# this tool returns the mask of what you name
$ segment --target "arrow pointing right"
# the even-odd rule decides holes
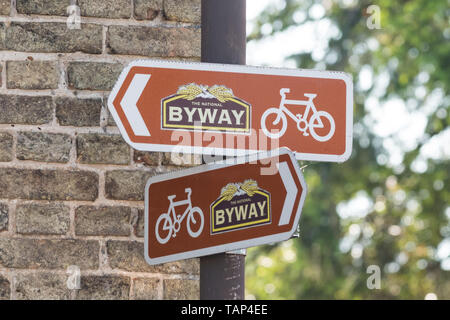
[[[292,213],[293,213],[293,209],[295,202],[296,197],[298,193],[298,189],[293,178],[289,168],[287,162],[279,162],[277,166],[286,191],[286,196],[284,204],[278,225],[280,226],[288,224]]]

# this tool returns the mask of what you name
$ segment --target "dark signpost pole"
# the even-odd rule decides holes
[[[246,0],[202,0],[201,8],[202,25],[201,62],[233,64],[240,64],[245,65],[246,61]],[[245,281],[245,255],[236,253],[223,253],[207,256],[200,258],[200,299],[205,300],[237,300],[244,299]]]
[[[218,63],[237,64],[245,65],[246,61],[246,0],[202,0],[202,39],[201,58],[202,62]]]

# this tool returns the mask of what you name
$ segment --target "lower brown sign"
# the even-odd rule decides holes
[[[148,263],[153,265],[183,259],[202,256],[286,240],[290,238],[295,231],[298,224],[302,207],[306,194],[306,185],[294,155],[288,150],[284,148],[272,152],[257,154],[249,159],[237,158],[233,164],[224,162],[211,164],[166,174],[150,178],[145,189],[145,256]]]

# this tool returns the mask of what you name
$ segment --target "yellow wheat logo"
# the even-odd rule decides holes
[[[228,184],[225,188],[222,189],[221,195],[225,200],[229,201],[237,194],[239,190],[241,190],[250,197],[252,197],[258,189],[257,182],[254,180],[251,179],[247,180],[242,183],[232,183]]]
[[[194,99],[203,92],[203,89],[199,86],[195,84],[189,84],[189,85],[182,87],[177,91],[177,94],[185,96],[181,98],[188,100],[192,100]]]
[[[182,96],[182,98],[190,101],[196,98],[202,93],[208,93],[214,97],[219,101],[223,103],[235,97],[234,96],[232,90],[223,86],[215,85],[211,87],[205,86],[201,86],[194,83],[181,87],[177,92],[177,94]]]

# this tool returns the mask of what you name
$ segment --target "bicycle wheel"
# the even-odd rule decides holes
[[[333,117],[328,113],[324,111],[319,111],[313,115],[310,120],[309,125],[309,129],[311,134],[313,138],[320,142],[324,142],[329,140],[334,134],[335,130],[335,123]],[[324,134],[319,134],[315,131],[317,128],[321,129],[325,127],[324,122],[321,118],[322,117],[325,119],[329,122],[330,129],[329,129],[328,133]]]
[[[263,131],[266,136],[272,139],[277,139],[284,135],[285,132],[287,128],[287,120],[285,114],[277,108],[268,108],[263,114],[261,118],[261,127]],[[267,129],[266,123],[267,119],[270,115],[275,115],[276,119],[272,122],[272,125],[277,125],[280,121],[281,119],[282,128],[277,132],[273,133]]]
[[[203,229],[204,225],[204,217],[203,213],[201,209],[197,207],[193,207],[195,208],[192,208],[187,218],[187,229],[190,236],[194,238],[198,237],[201,233]]]
[[[159,243],[163,244],[167,243],[172,235],[173,230],[172,221],[172,220],[169,214],[165,213],[161,214],[157,220],[155,227],[155,235]],[[160,232],[160,228],[162,222],[162,231],[166,231],[168,235],[161,237]]]

